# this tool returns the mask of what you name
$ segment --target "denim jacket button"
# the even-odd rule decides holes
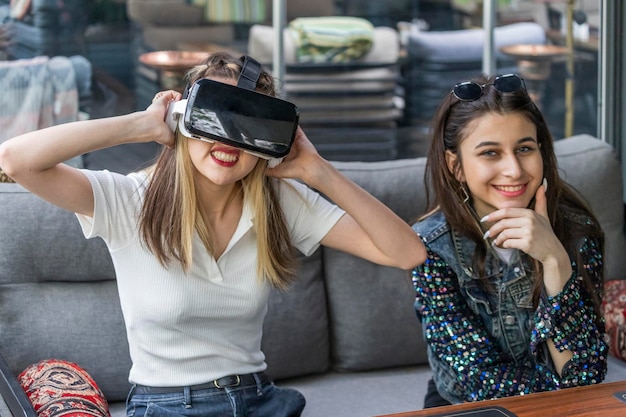
[[[511,325],[515,324],[516,320],[514,316],[510,315],[508,315],[504,317],[504,323],[507,325]]]

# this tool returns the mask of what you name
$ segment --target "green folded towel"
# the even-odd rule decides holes
[[[310,17],[293,19],[289,24],[289,28],[297,48],[296,57],[298,62],[307,63],[322,63],[327,62],[340,63],[353,61],[362,57],[372,48],[374,37],[374,27],[370,22],[362,18],[350,17],[332,16],[328,17]]]

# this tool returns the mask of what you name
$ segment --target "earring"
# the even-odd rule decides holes
[[[469,201],[470,197],[468,193],[463,184],[460,185],[460,190],[462,194],[463,200],[462,202],[465,204],[466,203]]]

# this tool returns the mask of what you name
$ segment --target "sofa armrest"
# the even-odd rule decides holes
[[[11,413],[12,417],[38,417],[30,401],[2,356],[0,354],[0,400],[3,400]],[[2,417],[5,417],[3,413]]]

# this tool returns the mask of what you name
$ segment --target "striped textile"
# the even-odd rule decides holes
[[[0,142],[17,135],[53,125],[75,121],[78,117],[78,91],[76,85],[76,75],[71,60],[66,57],[59,56],[51,58],[40,56],[34,58],[0,62],[0,86],[2,90],[0,97]]]
[[[229,22],[252,23],[265,22],[266,14],[265,0],[186,0],[191,4],[198,6],[204,7],[205,11],[205,18],[207,22],[218,22],[222,23]]]
[[[298,62],[307,63],[319,63],[332,62],[336,63],[349,62],[361,58],[371,49],[374,39],[374,26],[365,19],[354,17],[328,16],[330,17],[309,17],[293,19],[289,24],[289,28],[297,48],[296,54]]]

